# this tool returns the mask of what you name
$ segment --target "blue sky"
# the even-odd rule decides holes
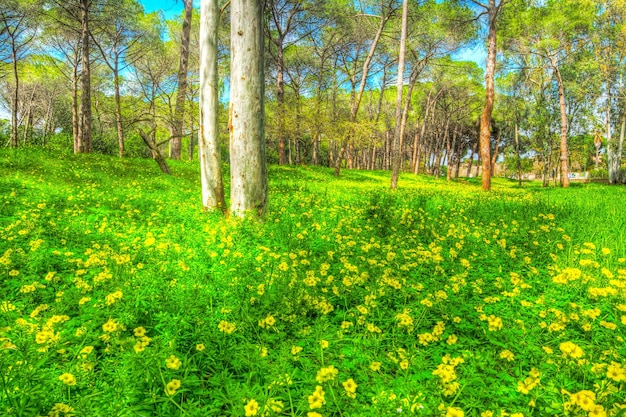
[[[138,0],[143,5],[146,12],[148,13],[160,10],[162,11],[167,19],[170,19],[181,14],[183,9],[183,0]],[[194,0],[194,7],[199,7],[200,3],[200,0]]]

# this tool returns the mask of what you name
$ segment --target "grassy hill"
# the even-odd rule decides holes
[[[556,415],[586,416],[619,415],[626,387],[626,190],[594,184],[558,189],[494,179],[494,192],[484,194],[472,179],[451,183],[423,176],[402,175],[399,190],[388,191],[389,172],[344,171],[337,180],[327,168],[270,166],[270,211],[264,221],[232,219],[202,212],[197,162],[172,162],[174,177],[160,175],[154,161],[67,154],[28,149],[0,152],[0,416],[371,416],[404,415],[441,416],[535,416]]]

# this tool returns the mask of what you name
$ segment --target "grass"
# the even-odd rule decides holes
[[[0,416],[375,416],[398,415],[439,416],[616,416],[625,414],[626,362],[626,247],[626,190],[591,183],[561,190],[494,179],[494,192],[484,194],[474,180],[452,183],[422,176],[402,175],[399,190],[390,192],[388,172],[344,171],[337,180],[327,168],[270,166],[270,211],[265,221],[226,219],[202,211],[197,163],[173,162],[174,177],[160,176],[153,161],[22,149],[0,153]]]

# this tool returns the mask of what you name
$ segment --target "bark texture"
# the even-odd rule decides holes
[[[180,159],[182,142],[184,113],[184,107],[187,90],[187,80],[191,23],[193,7],[192,0],[184,0],[185,10],[185,19],[184,17],[181,39],[181,45],[178,78],[178,85],[177,94],[172,131],[173,135],[170,144],[170,157],[174,159]]]
[[[265,155],[264,75],[263,4],[263,0],[232,0],[231,5],[231,75],[229,117],[231,172],[231,214],[244,217],[249,211],[261,217],[266,211],[268,198],[267,173]]]
[[[218,69],[218,30],[220,9],[217,0],[202,0],[201,6],[200,25],[200,86],[199,95],[200,117],[200,127],[198,139],[198,148],[201,172],[202,201],[206,210],[226,210],[222,174],[222,169],[219,136],[218,113],[219,104]]]

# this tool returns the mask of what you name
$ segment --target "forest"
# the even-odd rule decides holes
[[[486,168],[506,177],[543,178],[545,186],[560,175],[565,157],[568,171],[588,172],[613,183],[622,182],[621,160],[625,124],[622,83],[625,5],[620,1],[548,1],[510,0],[485,2],[456,0],[407,2],[402,69],[398,70],[403,18],[402,3],[396,0],[355,2],[299,0],[267,0],[264,12],[264,67],[267,159],[269,163],[391,170],[394,159],[398,159],[398,170],[446,177],[477,176]],[[167,20],[161,12],[146,13],[138,1],[74,0],[70,1],[6,0],[0,11],[0,98],[5,117],[0,128],[3,145],[33,144],[123,156],[151,156],[154,152],[142,139],[141,133],[169,159],[192,158],[199,139],[199,12],[189,0],[180,16]],[[218,28],[219,102],[219,142],[225,162],[228,158],[227,112],[230,56],[228,4],[221,4]],[[492,111],[485,113],[486,78],[491,78]],[[492,36],[494,40],[493,58],[481,52]],[[480,119],[486,117],[484,138],[481,144]],[[491,158],[491,164],[479,162]]]
[[[622,81],[626,4],[623,0],[329,0],[213,0],[168,2],[170,10],[154,11],[154,2],[130,0],[4,0],[0,6],[0,299],[0,415],[10,417],[281,417],[365,417],[398,416],[459,417],[618,417],[626,415],[626,203],[626,176],[622,161],[626,116]]]

